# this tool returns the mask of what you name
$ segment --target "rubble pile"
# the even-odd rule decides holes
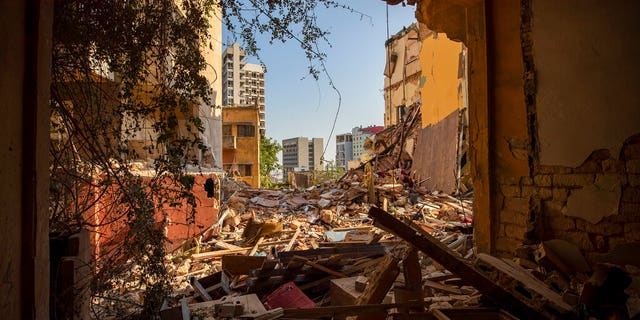
[[[410,173],[411,154],[420,117],[419,108],[414,108],[400,125],[386,129],[367,142],[367,148],[372,151],[370,159],[357,169],[351,170],[339,180],[303,189],[279,190],[253,189],[233,181],[222,183],[224,198],[217,222],[167,258],[174,276],[174,294],[165,301],[161,319],[516,319],[629,319],[629,307],[638,297],[628,298],[625,290],[632,283],[627,271],[613,265],[590,266],[575,246],[561,239],[520,247],[512,259],[502,259],[485,254],[475,254],[473,247],[473,229],[472,192],[455,196],[424,190]]]
[[[185,304],[192,314],[205,312],[211,319],[224,318],[316,317],[308,314],[289,315],[286,310],[307,308],[310,313],[319,308],[342,306],[388,305],[381,311],[399,308],[403,310],[424,311],[426,307],[478,306],[480,294],[474,287],[462,284],[456,276],[394,235],[374,226],[369,213],[372,207],[369,189],[373,186],[375,199],[391,212],[436,237],[445,246],[462,258],[473,257],[471,229],[472,213],[470,199],[458,199],[444,194],[419,192],[400,182],[404,178],[399,170],[393,170],[383,175],[376,174],[376,185],[366,184],[367,170],[355,170],[338,182],[315,186],[301,190],[267,190],[244,187],[232,180],[223,184],[224,199],[218,222],[171,257],[175,291],[169,308],[163,312],[164,319],[179,319],[177,310]],[[224,306],[241,298],[245,308],[223,311]],[[259,310],[252,316],[245,314],[248,309]],[[347,316],[354,311],[342,310]],[[365,314],[370,311],[354,309]]]

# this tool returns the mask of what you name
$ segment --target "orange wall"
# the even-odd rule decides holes
[[[420,90],[422,101],[422,127],[436,124],[452,113],[457,111],[463,107],[463,91],[461,87],[463,79],[458,79],[460,63],[460,55],[464,49],[464,45],[460,42],[451,40],[443,33],[438,33],[432,32],[422,40],[422,48],[420,52],[420,62],[424,84]]]
[[[252,164],[252,169],[251,176],[245,177],[238,177],[238,180],[244,181],[256,188],[260,186],[259,163],[259,144],[260,140],[259,129],[259,109],[252,107],[225,107],[222,112],[223,116],[223,125],[232,125],[232,136],[236,136],[236,149],[223,149],[223,165],[238,164]],[[250,124],[255,126],[254,137],[239,137],[237,134],[237,124]]]

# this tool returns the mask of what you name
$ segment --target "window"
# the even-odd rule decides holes
[[[223,125],[222,130],[224,136],[231,136],[232,134],[232,126],[230,125]]]
[[[245,176],[247,177],[252,176],[252,165],[250,164],[238,164],[238,171],[240,175],[241,176]]]
[[[237,133],[238,137],[254,137],[255,135],[255,126],[253,125],[237,125]]]
[[[252,176],[252,164],[226,164],[225,166],[224,164],[224,169],[229,175],[233,176],[248,177]]]

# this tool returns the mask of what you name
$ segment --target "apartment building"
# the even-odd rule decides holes
[[[222,56],[222,80],[222,96],[223,105],[229,107],[246,107],[248,106],[257,107],[259,111],[259,127],[260,135],[264,136],[266,131],[265,112],[265,97],[264,68],[260,65],[248,63],[245,60],[246,55],[244,50],[240,47],[238,43],[234,44],[226,48]]]
[[[243,181],[256,188],[260,188],[260,177],[259,172],[260,160],[259,155],[260,137],[257,132],[259,125],[259,113],[257,107],[246,107],[240,108],[228,107],[224,107],[222,112],[223,118],[223,166],[228,175],[233,177],[239,181]]]
[[[354,127],[351,134],[352,136],[352,147],[353,149],[352,154],[352,158],[357,161],[365,152],[364,145],[366,138],[371,136],[383,130],[385,128],[382,126],[375,126],[363,127]]]
[[[347,170],[349,161],[353,160],[353,137],[351,133],[341,134],[336,136],[336,160],[335,166]]]
[[[323,170],[321,159],[323,148],[323,138],[318,138],[296,137],[282,140],[283,154],[283,173],[285,178],[289,172],[298,171],[304,171]]]

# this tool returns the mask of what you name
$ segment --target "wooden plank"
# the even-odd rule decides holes
[[[225,255],[232,254],[245,253],[246,251],[251,249],[251,247],[244,247],[246,248],[234,249],[221,250],[215,251],[202,253],[198,254],[194,254],[191,256],[192,260],[197,261],[199,260],[210,259],[223,256]]]
[[[405,259],[402,261],[403,265],[403,271],[405,282],[405,287],[410,290],[419,289],[421,288],[422,275],[421,274],[421,268],[417,251],[415,248],[411,248]]]
[[[366,304],[377,304],[382,302],[400,272],[398,265],[398,260],[389,254],[386,254],[384,259],[373,275],[369,277],[369,283],[364,291],[355,304],[361,305]],[[379,315],[375,316],[371,315],[363,317],[359,315],[358,320],[365,319],[385,319]]]
[[[199,283],[197,279],[191,277],[190,282],[190,283],[192,287],[198,296],[200,296],[203,300],[208,301],[209,301],[213,300],[211,296],[210,296],[205,288]]]
[[[385,247],[379,244],[375,244],[373,245],[359,245],[347,247],[321,248],[309,250],[298,250],[283,252],[278,252],[278,257],[285,265],[293,256],[312,257],[319,257],[340,254],[351,257],[382,256],[386,251]]]
[[[425,306],[431,304],[433,300],[425,299],[425,301],[417,301],[404,303],[384,304],[363,305],[345,306],[339,306],[321,307],[301,309],[284,309],[284,314],[282,319],[310,319],[333,318],[338,319],[346,316],[361,315],[381,315],[386,316],[386,310],[403,307],[414,307]]]
[[[241,249],[242,247],[227,243],[223,241],[216,241],[214,244],[215,247],[221,249],[229,250],[230,249]]]
[[[301,229],[302,228],[297,228],[296,231],[284,250],[285,251],[290,251],[293,247],[298,236],[299,236]]]
[[[424,281],[424,286],[427,288],[433,289],[439,291],[454,294],[462,294],[462,292],[460,289],[446,285],[442,284],[441,283],[427,280]]]
[[[250,256],[252,256],[257,252],[258,248],[260,245],[264,240],[264,236],[261,236],[255,244],[251,250],[248,254]]]
[[[353,275],[371,266],[375,265],[379,263],[383,260],[383,257],[379,258],[368,261],[355,265],[351,268],[343,272],[348,276]],[[299,287],[302,291],[319,286],[331,280],[337,278],[332,275],[300,286]]]
[[[226,255],[222,257],[222,269],[234,276],[238,275],[249,274],[250,271],[254,269],[261,268],[267,258],[263,256],[255,256],[233,255]]]
[[[422,273],[417,250],[412,247],[405,258],[402,262],[404,279],[404,287],[395,287],[394,290],[395,302],[421,301],[424,296],[421,284],[422,284]],[[399,309],[397,310],[403,313],[409,313],[409,311],[420,312],[424,311],[422,307],[419,307],[415,309]]]
[[[181,308],[182,320],[189,320],[191,319],[191,315],[189,307],[187,304],[187,300],[185,296],[181,300]]]
[[[304,261],[305,263],[306,264],[314,268],[338,277],[346,277],[348,276],[344,274],[333,270],[314,262],[307,259],[303,257],[297,256],[292,257],[295,259]]]
[[[374,219],[374,225],[389,231],[411,244],[453,273],[454,273],[473,286],[498,305],[511,312],[518,317],[525,319],[542,319],[555,317],[549,311],[543,310],[539,311],[525,302],[517,298],[469,264],[429,234],[423,233],[411,228],[388,213],[376,207],[372,207],[369,212],[369,216]],[[565,317],[575,317],[575,315],[566,314]]]

